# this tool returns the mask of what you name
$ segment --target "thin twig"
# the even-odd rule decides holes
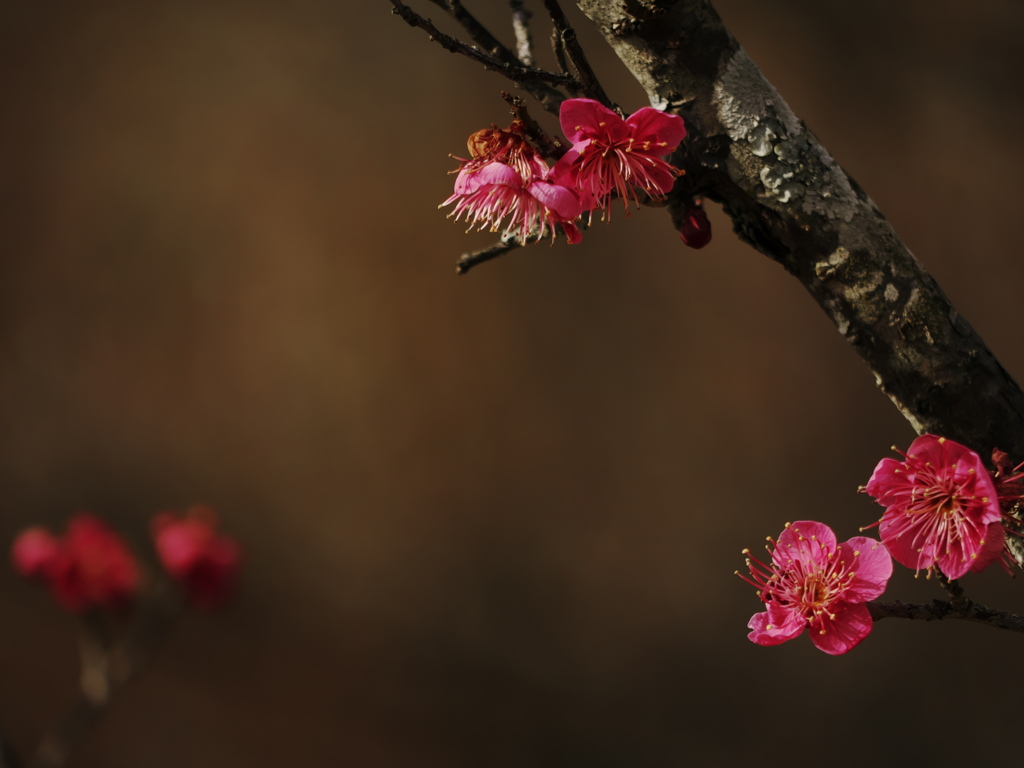
[[[472,40],[497,59],[511,65],[519,62],[514,52],[504,45],[470,13],[464,8],[459,0],[429,0],[434,4],[446,12],[466,30]],[[521,62],[529,67],[529,62]]]
[[[523,0],[509,0],[512,16],[512,24],[516,42],[516,54],[524,66],[534,66],[533,45],[529,22],[532,16],[532,12],[525,8]]]
[[[965,598],[960,606],[950,602],[936,600],[927,605],[909,604],[898,601],[891,603],[867,603],[872,617],[875,621],[891,617],[925,621],[948,620],[964,620],[987,624],[994,627],[1017,632],[1024,632],[1024,617],[1006,612],[990,609]]]
[[[459,259],[455,267],[456,274],[461,275],[465,274],[471,269],[479,264],[495,259],[521,246],[518,241],[510,237],[503,237],[499,242],[487,248],[474,252],[463,254]]]
[[[574,30],[556,0],[542,0],[544,6],[550,16],[556,32],[560,37],[566,54],[579,79],[582,86],[581,91],[588,97],[594,99],[612,109],[613,105],[598,80],[585,55]]]
[[[457,39],[438,30],[430,20],[421,16],[399,0],[391,0],[393,7],[392,12],[411,26],[420,28],[427,32],[431,39],[450,52],[461,54],[481,64],[487,69],[498,72],[529,93],[540,102],[547,111],[557,114],[560,106],[566,97],[558,88],[565,87],[575,90],[580,85],[574,76],[563,73],[556,73],[533,67],[522,66],[513,53],[499,43],[482,27],[483,40],[494,40],[498,48],[498,54],[492,54]],[[461,5],[450,3],[441,4],[441,0],[434,1],[454,16],[453,7],[461,9]],[[488,46],[478,41],[478,45]]]
[[[561,35],[557,28],[553,28],[551,35],[551,44],[560,72],[571,75],[565,50],[565,45]],[[573,95],[578,97],[578,92],[574,91]]]
[[[503,91],[502,98],[510,105],[512,113],[522,125],[526,135],[532,144],[545,159],[556,161],[566,153],[567,147],[558,139],[554,139],[546,133],[543,129],[532,117],[529,113],[524,99]]]

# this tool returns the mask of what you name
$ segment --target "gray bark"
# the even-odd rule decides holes
[[[894,232],[871,200],[832,158],[761,73],[725,27],[708,0],[579,0],[578,4],[646,90],[653,106],[682,115],[690,132],[678,163],[688,170],[669,201],[677,217],[695,194],[720,202],[740,237],[798,278],[875,375],[876,382],[919,433],[933,432],[970,446],[986,458],[996,446],[1018,461],[1024,458],[1024,394]]]

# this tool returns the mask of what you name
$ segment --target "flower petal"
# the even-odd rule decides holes
[[[674,152],[687,133],[683,119],[677,115],[668,113],[649,107],[645,107],[630,115],[625,121],[626,126],[632,130],[632,135],[637,142],[650,142],[658,148],[650,153],[661,157]]]
[[[892,559],[882,542],[869,537],[854,537],[841,545],[837,557],[840,562],[845,564],[855,575],[854,582],[842,593],[842,599],[848,602],[865,602],[879,597],[884,591],[893,570]]]
[[[763,646],[774,646],[795,638],[803,632],[806,624],[799,616],[791,613],[786,614],[784,623],[774,623],[771,614],[767,611],[753,615],[748,623],[748,628],[752,630],[748,635],[749,640]],[[778,607],[776,603],[769,603],[768,608]],[[773,614],[778,612],[772,610]]]
[[[574,145],[588,138],[597,137],[606,143],[622,140],[628,136],[628,130],[622,118],[615,112],[592,99],[580,98],[564,100],[560,108],[560,124],[567,139]]]
[[[575,220],[582,212],[582,207],[578,198],[571,190],[563,186],[547,181],[538,181],[530,184],[527,188],[528,192],[548,209],[553,212],[562,220]]]
[[[821,650],[831,655],[838,655],[846,653],[860,643],[872,631],[873,623],[869,609],[863,604],[842,604],[835,613],[835,619],[826,620],[824,630],[811,629],[810,634],[812,642]]]

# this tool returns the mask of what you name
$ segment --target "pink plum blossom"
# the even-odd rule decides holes
[[[759,596],[766,606],[766,611],[754,615],[748,623],[750,640],[764,646],[777,645],[797,637],[809,626],[812,643],[821,650],[833,656],[846,653],[862,641],[871,631],[873,622],[866,602],[882,595],[892,571],[892,562],[884,546],[875,539],[859,536],[838,545],[834,532],[821,522],[799,521],[788,525],[776,541],[769,539],[770,564],[765,564],[752,557],[749,550],[744,550],[751,576],[747,581],[757,587]]]
[[[582,212],[579,200],[572,190],[547,180],[547,168],[528,179],[524,179],[521,173],[510,165],[494,161],[468,172],[461,171],[456,181],[454,194],[441,205],[456,205],[449,216],[459,220],[464,214],[470,229],[490,229],[493,233],[503,229],[503,236],[524,244],[531,239],[541,240],[550,232],[553,238],[555,225],[560,223],[569,243],[579,243],[583,237],[574,222]]]
[[[561,127],[572,146],[568,153],[555,165],[554,174],[556,181],[574,188],[578,193],[585,210],[604,209],[606,216],[610,213],[612,193],[616,193],[627,210],[630,198],[639,203],[639,192],[660,199],[671,190],[679,171],[662,158],[674,152],[687,133],[682,118],[648,107],[642,108],[624,120],[614,111],[591,99],[569,99],[562,103],[560,111]]]
[[[1004,540],[998,492],[980,457],[964,445],[927,433],[914,441],[902,461],[887,457],[879,462],[864,490],[886,509],[878,524],[881,539],[896,560],[907,567],[919,570],[938,566],[947,578],[956,579],[971,571],[979,571],[996,561],[1003,550]]]

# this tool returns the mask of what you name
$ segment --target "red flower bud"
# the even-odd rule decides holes
[[[701,249],[711,241],[711,225],[702,207],[695,206],[687,213],[679,230],[679,234],[684,244],[693,249]]]

